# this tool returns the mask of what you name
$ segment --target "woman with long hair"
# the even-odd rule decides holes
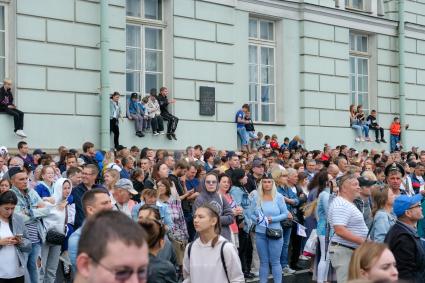
[[[165,245],[166,229],[163,223],[157,220],[147,219],[138,220],[140,225],[146,232],[146,239],[149,249],[149,258],[148,277],[147,279],[149,283],[177,283],[177,277],[174,266],[172,265],[170,261],[165,260],[158,256],[159,252],[163,249]]]
[[[365,279],[375,282],[398,282],[398,272],[396,266],[396,261],[393,254],[385,244],[372,242],[365,242],[353,252],[349,266],[348,276],[348,280]]]
[[[264,283],[268,282],[269,268],[271,264],[273,278],[275,283],[279,283],[282,282],[282,271],[280,263],[281,252],[283,245],[283,238],[282,236],[276,239],[269,238],[266,233],[267,228],[270,228],[282,231],[281,223],[289,214],[282,195],[277,192],[275,183],[271,177],[267,175],[260,181],[257,190],[257,194],[254,200],[255,208],[251,218],[257,223],[255,229],[256,237],[255,235],[257,250],[259,255],[260,263],[259,276],[260,274],[260,283]]]
[[[11,181],[7,179],[4,179],[0,180],[0,193],[2,193],[10,190],[10,189],[12,185],[11,186]]]
[[[31,243],[28,237],[27,230],[25,227],[23,218],[19,215],[13,213],[18,201],[14,192],[10,191],[7,191],[0,194],[0,257],[3,263],[0,266],[0,282],[9,282],[24,283],[25,281],[24,277],[26,266],[26,257],[31,250]]]
[[[365,141],[364,140],[362,136],[362,126],[360,125],[356,115],[356,110],[355,105],[351,104],[349,108],[350,116],[350,127],[355,130],[356,134],[355,142]]]
[[[370,238],[374,241],[383,243],[386,235],[392,226],[396,223],[397,219],[396,215],[393,212],[393,205],[395,196],[391,189],[390,190],[388,185],[380,185],[372,191],[373,206],[372,211],[373,220],[370,231]]]
[[[326,228],[328,212],[329,204],[329,199],[332,192],[329,183],[329,179],[328,174],[326,170],[322,170],[317,173],[316,176],[318,184],[317,189],[317,205],[315,211],[315,217],[317,220],[317,227],[316,229],[320,247],[320,259],[318,260],[317,275],[317,282],[320,283],[327,281],[326,262]]]
[[[252,240],[250,235],[250,231],[253,223],[250,216],[252,212],[252,200],[249,196],[248,190],[246,189],[247,181],[247,176],[244,170],[238,168],[233,170],[232,177],[232,186],[230,190],[230,194],[238,206],[242,207],[243,211],[243,216],[237,218],[238,227],[239,229],[238,233],[239,241],[239,256],[241,261],[243,273],[246,278],[252,278],[255,276],[251,272],[252,255],[253,251]]]
[[[182,208],[180,199],[172,196],[171,191],[171,185],[170,181],[166,178],[161,178],[157,183],[158,197],[158,201],[163,204],[164,204],[171,218],[171,223],[173,224],[169,229],[168,235],[171,242],[174,248],[176,255],[177,263],[181,269],[183,262],[184,251],[188,241],[189,236]]]
[[[220,217],[218,212],[210,205],[206,204],[201,206],[195,211],[194,218],[194,223],[195,229],[200,237],[187,246],[184,257],[183,272],[184,282],[198,282],[209,283],[222,282],[241,283],[245,281],[236,249],[231,243],[226,241],[224,237],[220,236],[221,231]]]
[[[232,186],[231,179],[227,174],[221,173],[218,177],[219,186],[218,193],[229,203],[233,213],[234,219],[233,223],[228,227],[230,227],[232,242],[237,248],[239,246],[238,237],[238,228],[236,220],[236,217],[240,217],[243,215],[243,211],[242,207],[238,206],[229,193],[231,186]]]
[[[216,174],[212,172],[207,173],[206,177],[200,181],[200,186],[201,190],[200,194],[196,199],[193,205],[193,211],[196,211],[196,209],[204,204],[209,204],[215,207],[219,213],[220,217],[221,229],[221,235],[228,240],[231,241],[231,234],[229,225],[233,223],[234,219],[232,209],[228,202],[217,192],[218,188],[218,178]]]
[[[111,195],[112,195],[116,182],[120,179],[120,175],[118,171],[114,169],[110,168],[109,168],[107,169],[106,169],[103,175],[104,182],[104,186],[108,191],[110,194]]]

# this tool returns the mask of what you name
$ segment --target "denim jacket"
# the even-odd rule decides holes
[[[386,236],[391,227],[396,223],[397,219],[397,218],[393,212],[389,213],[383,209],[381,209],[377,211],[373,220],[372,226],[371,228],[370,237],[373,241],[383,243]]]
[[[31,251],[32,247],[31,242],[28,238],[28,233],[26,228],[24,224],[23,218],[19,215],[14,214],[10,217],[9,221],[9,225],[11,232],[15,235],[21,234],[23,235],[22,239],[22,243],[20,245],[16,245],[15,248],[18,256],[20,267],[19,265],[19,269],[26,269],[26,258],[27,254]],[[2,247],[4,246],[0,246],[0,250]]]
[[[317,235],[320,236],[325,236],[326,234],[326,228],[329,205],[330,190],[331,189],[327,188],[323,191],[322,191],[318,197],[317,202],[316,213],[318,221],[317,222]]]
[[[286,204],[288,211],[292,213],[294,209],[299,203],[299,199],[296,194],[296,193],[293,192],[291,188],[287,187],[281,187],[279,186],[277,190],[281,195],[285,197],[296,201],[293,207],[291,204],[287,203]]]
[[[43,201],[34,189],[29,189],[25,196],[20,190],[13,186],[11,189],[16,195],[18,200],[14,213],[20,215],[23,219],[24,223],[27,224],[36,223],[37,225],[38,234],[42,242],[46,241],[45,240],[46,230],[43,225],[42,218],[48,215],[52,206],[46,206],[42,208],[37,208],[38,204],[43,203]],[[27,207],[29,203],[30,207]]]
[[[242,207],[243,208],[244,220],[244,225],[243,230],[247,233],[249,233],[251,229],[252,223],[253,225],[252,221],[251,216],[253,208],[253,201],[249,195],[247,190],[246,189],[242,187],[232,186],[229,192],[233,199],[237,205]]]

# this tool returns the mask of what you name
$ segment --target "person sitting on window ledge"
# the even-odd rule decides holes
[[[3,86],[0,89],[0,112],[4,112],[9,115],[13,116],[14,120],[14,130],[15,134],[23,138],[27,137],[23,130],[24,114],[22,111],[18,110],[16,106],[13,102],[13,96],[11,90],[12,84],[12,80],[6,78],[3,82]]]
[[[376,143],[380,143],[381,142],[386,143],[385,139],[384,138],[384,129],[378,124],[376,116],[377,116],[377,114],[376,110],[372,110],[370,115],[367,118],[367,123],[369,124],[369,128],[374,130],[375,132],[375,141]],[[379,139],[379,132],[380,134],[381,139]]]
[[[161,87],[160,92],[157,99],[159,103],[162,117],[165,121],[168,121],[167,128],[167,137],[169,140],[173,140],[171,139],[177,140],[175,133],[179,119],[175,116],[170,113],[167,108],[169,104],[175,103],[177,101],[174,99],[168,99],[168,89],[165,87]]]
[[[139,105],[138,97],[137,93],[132,93],[130,98],[127,104],[127,109],[126,113],[129,120],[134,120],[135,122],[135,134],[139,137],[144,137],[143,128],[144,121],[143,120],[144,112],[142,112],[142,108]]]

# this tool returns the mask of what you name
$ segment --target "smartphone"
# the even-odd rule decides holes
[[[18,241],[22,240],[23,236],[23,234],[16,234],[15,237]]]

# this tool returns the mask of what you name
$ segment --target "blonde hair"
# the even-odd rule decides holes
[[[377,181],[376,175],[371,171],[364,171],[362,174],[362,176],[367,178],[368,180]]]
[[[361,272],[362,270],[367,271],[371,269],[371,268],[376,262],[385,250],[388,249],[388,246],[382,243],[370,242],[365,242],[359,246],[353,253],[349,265],[348,276],[348,280],[363,279]]]
[[[280,180],[279,180],[280,178],[283,174],[287,174],[287,172],[285,168],[282,169],[280,166],[276,165],[271,168],[271,174],[273,179],[275,183],[279,185]]]
[[[261,206],[261,205],[263,202],[264,194],[262,186],[262,179],[259,183],[258,185],[257,192],[258,195],[257,206]],[[276,197],[277,191],[276,185],[274,180],[272,179],[268,179],[272,181],[272,188],[271,193],[273,202],[274,202]]]

